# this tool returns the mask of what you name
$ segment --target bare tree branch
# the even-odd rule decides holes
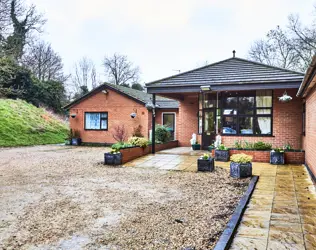
[[[106,56],[104,59],[103,65],[106,73],[108,77],[108,82],[118,85],[130,86],[130,84],[136,83],[139,81],[140,71],[139,67],[134,67],[132,63],[128,61],[127,57],[126,56],[115,53],[112,57]]]

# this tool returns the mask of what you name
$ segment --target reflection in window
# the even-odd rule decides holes
[[[225,116],[227,117],[224,117],[223,121],[223,125],[222,132],[224,134],[237,134],[237,117],[229,116]]]
[[[242,134],[253,134],[253,117],[239,117],[239,133]]]
[[[239,97],[238,107],[240,115],[241,114],[247,115],[251,115],[253,114],[254,102],[254,97],[252,96],[248,97]]]

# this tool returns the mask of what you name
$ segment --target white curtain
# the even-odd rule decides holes
[[[258,121],[259,127],[261,131],[261,134],[271,134],[271,118],[269,117],[258,117]]]
[[[86,113],[85,126],[86,129],[100,129],[100,113]]]

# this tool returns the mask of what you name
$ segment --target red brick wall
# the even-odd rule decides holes
[[[315,176],[316,174],[316,90],[314,87],[309,94],[306,99],[306,130],[304,140],[304,147],[306,155],[306,164],[310,167],[314,174]]]
[[[118,125],[124,125],[127,131],[128,137],[132,136],[135,127],[142,124],[142,131],[145,137],[148,137],[148,121],[149,119],[148,112],[144,105],[128,98],[112,90],[108,90],[108,95],[100,92],[88,98],[71,108],[70,113],[77,113],[76,118],[70,118],[70,126],[72,129],[79,130],[83,142],[108,143],[116,143],[112,136],[113,128]],[[84,112],[108,112],[108,131],[94,131],[84,130]],[[130,114],[136,111],[137,109],[137,115],[134,119],[130,117]]]
[[[222,136],[222,142],[228,147],[233,147],[235,140],[245,140],[249,142],[262,141],[272,143],[273,147],[283,147],[285,144],[290,143],[294,149],[302,149],[302,99],[297,97],[296,98],[297,89],[292,90],[287,90],[287,93],[294,99],[288,103],[283,103],[279,102],[278,97],[282,96],[284,90],[274,90],[273,103],[273,137],[260,137],[238,136]]]
[[[179,119],[177,123],[179,145],[182,146],[191,146],[190,144],[190,140],[192,137],[192,133],[198,134],[198,95],[196,94],[194,95],[189,95],[184,97],[184,100],[180,101],[179,102]],[[200,144],[201,142],[201,136],[198,135],[198,140]]]

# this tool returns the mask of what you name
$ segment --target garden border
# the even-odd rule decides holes
[[[124,164],[128,162],[143,156],[150,154],[152,152],[152,148],[150,145],[145,148],[137,147],[138,146],[125,148],[120,149],[120,151],[122,154],[122,164]],[[178,141],[176,140],[161,144],[156,144],[156,152],[172,148],[178,147]]]
[[[236,232],[246,208],[246,207],[249,202],[251,197],[259,178],[259,176],[253,176],[248,186],[248,189],[240,200],[238,205],[235,210],[231,218],[227,224],[216,245],[214,249],[215,250],[225,250],[229,249],[231,245]]]

